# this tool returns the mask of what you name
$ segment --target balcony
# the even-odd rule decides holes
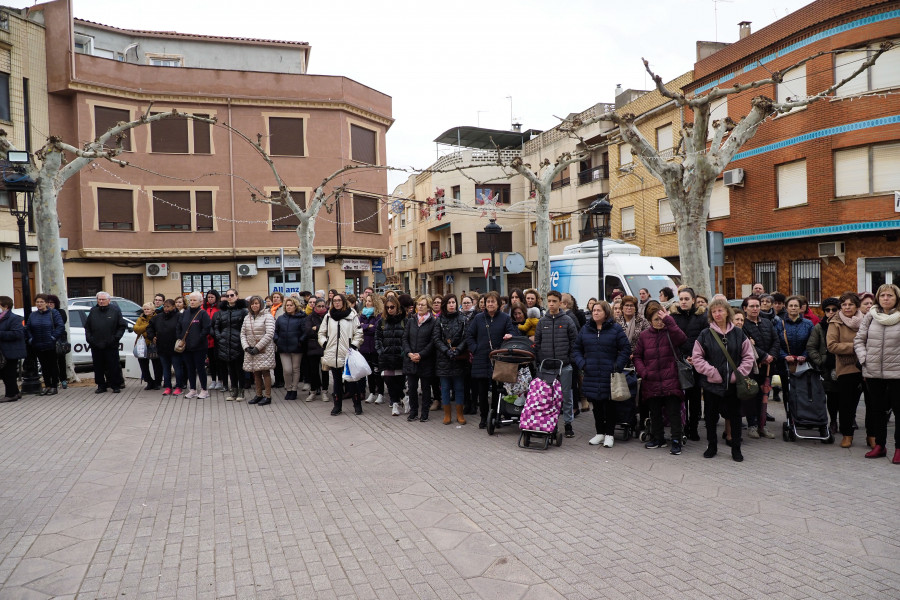
[[[585,185],[595,181],[609,178],[608,164],[604,164],[578,173],[578,185]]]
[[[666,223],[657,225],[656,228],[658,234],[667,234],[676,232],[676,227],[674,222],[670,223]]]
[[[625,240],[636,239],[636,229],[631,229],[629,230],[622,230],[620,233],[622,239]]]
[[[553,181],[551,184],[551,190],[556,190],[566,186],[570,185],[570,179],[571,178],[567,177],[562,179]]]

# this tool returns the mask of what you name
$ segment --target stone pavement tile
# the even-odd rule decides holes
[[[4,586],[22,586],[38,579],[65,569],[68,565],[67,564],[42,558],[23,558],[18,564],[8,579],[4,582]]]
[[[31,589],[54,596],[63,595],[78,590],[81,583],[87,570],[87,563],[83,564],[70,566],[30,582],[25,586]]]
[[[12,586],[0,589],[0,600],[50,600],[54,596],[40,592],[21,587]]]

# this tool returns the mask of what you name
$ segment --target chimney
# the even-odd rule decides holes
[[[622,94],[623,93],[623,89],[621,85],[622,84],[617,84],[615,90],[615,95],[616,97]]]
[[[512,123],[512,131],[515,132],[521,132],[522,123],[517,123]]]
[[[742,40],[751,35],[751,22],[747,21],[743,21],[738,24],[739,26],[739,39]]]

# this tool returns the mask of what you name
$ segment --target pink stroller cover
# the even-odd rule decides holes
[[[562,402],[562,394],[561,383],[557,378],[552,385],[547,384],[542,378],[534,378],[531,383],[528,390],[526,401],[521,414],[519,423],[520,429],[548,433],[555,432]]]

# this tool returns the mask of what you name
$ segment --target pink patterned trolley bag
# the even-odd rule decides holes
[[[552,384],[545,380],[550,378],[540,376],[533,379],[529,387],[525,404],[522,410],[519,423],[521,432],[518,445],[523,448],[546,449],[555,440],[557,446],[561,445],[562,435],[557,428],[562,402],[562,389],[557,373],[553,372]],[[532,441],[539,438],[543,441],[543,447],[532,447]],[[541,376],[546,373],[542,368]]]

